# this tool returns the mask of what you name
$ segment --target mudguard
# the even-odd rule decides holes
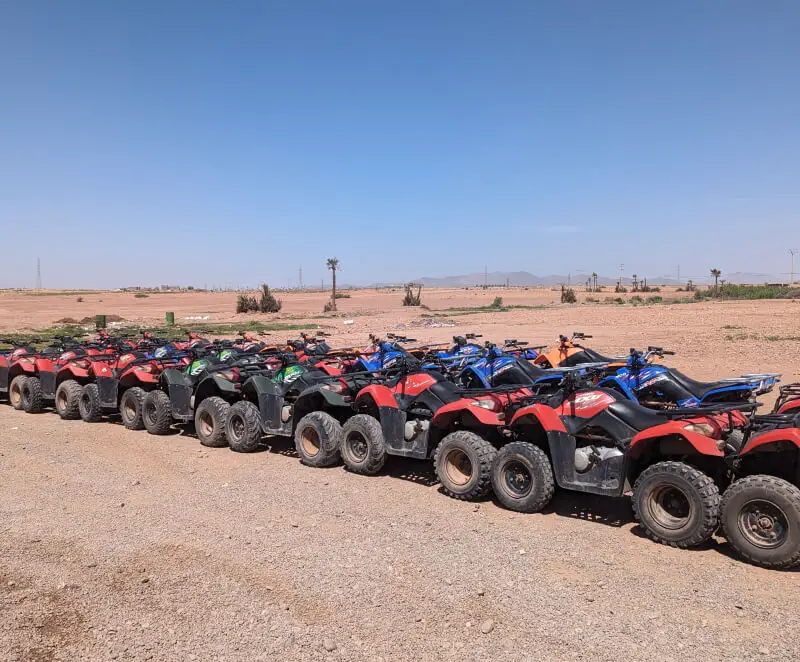
[[[691,423],[691,419],[681,421],[672,421],[646,429],[634,436],[629,446],[629,455],[636,458],[644,451],[648,441],[666,437],[680,437],[691,445],[701,455],[720,457],[724,456],[724,452],[717,447],[717,440],[685,429],[687,424]]]
[[[125,372],[119,377],[119,385],[127,388],[141,384],[150,386],[158,383],[160,378],[158,374],[134,368]]]
[[[432,420],[432,425],[439,428],[444,429],[451,427],[454,421],[465,414],[469,414],[483,425],[496,427],[505,425],[504,413],[500,412],[496,412],[471,404],[477,399],[473,398],[463,398],[443,406],[436,411]]]
[[[548,406],[540,404],[536,404],[520,408],[514,415],[509,423],[511,427],[524,423],[525,417],[531,417],[538,421],[547,433],[554,432],[567,433],[566,428],[555,410]]]
[[[27,358],[23,357],[14,362],[9,369],[9,377],[12,378],[20,374],[25,373],[34,374],[35,372],[34,358]]]
[[[787,443],[795,446],[800,450],[800,428],[782,428],[768,431],[751,437],[739,454],[742,455],[756,451],[766,452],[770,450],[767,446],[775,444],[783,446]]]
[[[101,408],[106,409],[117,409],[118,403],[118,386],[119,382],[117,378],[112,375],[108,376],[97,376],[96,383],[98,387],[99,400]]]
[[[73,363],[69,363],[58,370],[56,380],[58,384],[67,379],[74,379],[78,381],[84,381],[89,378],[89,371],[87,368],[83,368]]]
[[[587,471],[579,474],[575,468],[576,438],[567,433],[559,431],[546,431],[551,460],[554,471],[554,476],[559,487],[572,490],[608,496],[621,496],[624,490],[626,473],[626,456],[621,454],[596,465]]]
[[[800,410],[800,398],[795,398],[784,403],[776,413],[781,414],[791,412],[795,412],[795,410]],[[0,378],[2,374],[2,367],[0,367]]]
[[[385,407],[399,408],[394,393],[388,387],[377,384],[373,384],[367,386],[360,390],[355,399],[357,406],[362,403],[367,402],[370,397],[378,408]]]
[[[163,372],[161,376],[161,381],[170,399],[172,409],[173,417],[183,420],[191,420],[193,416],[191,407],[192,385],[180,370],[168,369]]]
[[[282,387],[263,375],[257,375],[246,381],[242,389],[244,394],[257,402],[261,419],[262,430],[267,434],[272,434],[282,436],[290,436],[292,432],[292,420],[284,422],[280,419],[284,403],[283,391]]]
[[[53,400],[55,397],[56,381],[56,374],[54,369],[49,370],[40,370],[39,375],[43,398],[49,400]]]

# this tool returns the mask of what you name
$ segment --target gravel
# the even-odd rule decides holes
[[[195,439],[182,433],[163,438],[113,425],[60,421],[54,414],[28,415],[3,405],[0,412],[0,661],[95,660],[503,660],[796,659],[800,656],[799,575],[773,572],[739,563],[721,540],[700,551],[675,550],[647,541],[633,525],[629,503],[560,493],[544,515],[517,515],[485,502],[479,510],[440,494],[427,463],[391,459],[385,476],[361,477],[340,468],[310,469],[298,463],[289,441],[274,440],[267,451],[246,456],[218,448],[200,457]]]

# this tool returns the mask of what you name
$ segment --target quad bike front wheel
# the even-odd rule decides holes
[[[294,437],[296,449],[302,463],[317,468],[333,466],[339,461],[342,436],[342,426],[334,417],[324,411],[314,411],[303,417],[297,424]]]
[[[437,447],[434,454],[434,468],[443,490],[448,496],[463,500],[475,500],[485,496],[491,491],[491,474],[497,451],[490,443],[475,433],[463,430],[449,433]]]
[[[512,442],[502,447],[497,453],[492,469],[491,482],[493,491],[498,501],[505,507],[518,512],[532,513],[541,511],[551,500],[555,489],[552,468],[549,458],[539,447],[527,442]]]
[[[140,387],[132,387],[125,390],[120,400],[119,408],[122,422],[127,429],[132,430],[140,430],[144,429],[143,413],[144,403],[147,393]]]
[[[172,423],[172,411],[171,402],[168,395],[163,391],[159,390],[155,390],[148,393],[144,400],[143,407],[143,422],[145,427],[150,434],[159,435],[165,435],[170,432]]]
[[[225,426],[225,434],[229,446],[232,451],[245,453],[257,451],[262,435],[262,420],[258,407],[252,402],[244,400],[235,403],[229,409]]]
[[[55,408],[60,417],[65,420],[76,420],[80,418],[79,401],[82,386],[76,380],[68,379],[60,383],[55,394]]]
[[[711,538],[719,524],[720,498],[718,487],[710,477],[698,469],[682,462],[664,461],[650,466],[641,473],[634,484],[632,504],[636,520],[653,540],[673,547],[688,548],[702,544]]]
[[[23,405],[22,390],[24,385],[28,378],[27,375],[22,374],[13,378],[9,386],[8,394],[9,402],[15,410],[23,410]]]
[[[346,421],[342,429],[342,439],[340,449],[341,456],[347,469],[355,473],[366,475],[376,475],[383,467],[387,458],[386,446],[380,422],[375,417],[364,414],[359,414],[353,416]]]
[[[86,422],[97,422],[101,420],[102,416],[102,408],[100,402],[98,385],[94,383],[90,383],[83,386],[81,390],[78,405],[81,419]]]
[[[29,376],[24,382],[21,387],[22,409],[28,413],[41,413],[43,410],[43,396],[40,378],[36,376]]]
[[[728,541],[744,560],[753,564],[772,569],[788,569],[800,565],[800,489],[788,481],[769,475],[751,475],[736,481],[726,490],[722,497],[721,518],[723,531]]]
[[[195,431],[202,445],[214,448],[224,447],[228,445],[226,437],[225,428],[230,405],[225,400],[218,396],[213,396],[205,399],[199,404],[195,411]]]

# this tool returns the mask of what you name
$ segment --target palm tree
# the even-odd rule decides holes
[[[718,280],[722,273],[721,270],[714,268],[713,267],[710,271],[712,277],[714,277],[715,281],[715,291],[719,290],[718,289]]]
[[[339,267],[339,262],[338,258],[335,257],[327,259],[327,268],[332,271],[332,304],[333,310],[336,310],[336,274]]]
[[[598,274],[594,271],[591,276],[592,278],[593,291],[597,292],[597,282]]]

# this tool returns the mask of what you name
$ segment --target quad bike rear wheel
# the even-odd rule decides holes
[[[644,529],[649,537],[660,543],[681,548],[688,548],[702,544],[711,538],[719,524],[720,498],[718,487],[710,477],[698,469],[682,462],[664,461],[650,466],[641,473],[634,484],[632,504],[636,520]]]
[[[552,468],[549,458],[539,447],[527,442],[512,442],[502,447],[497,453],[492,470],[491,481],[493,491],[498,501],[505,507],[518,512],[532,513],[541,511],[551,500],[555,489]]]
[[[722,529],[728,541],[743,559],[753,564],[772,569],[788,569],[800,565],[800,489],[788,481],[769,475],[751,475],[736,481],[725,491],[722,498],[721,513]]]
[[[36,376],[29,376],[22,385],[21,389],[22,405],[23,410],[28,413],[41,413],[43,410],[43,398],[40,378]]]
[[[355,473],[366,475],[375,475],[382,469],[385,463],[387,454],[385,441],[380,423],[375,417],[364,414],[358,414],[347,420],[343,426],[340,453],[343,461],[347,469]]]
[[[96,422],[101,420],[102,416],[102,410],[100,402],[98,385],[93,382],[82,387],[79,399],[79,410],[81,419],[86,422]]]
[[[434,454],[434,468],[443,490],[447,495],[459,500],[475,500],[486,496],[491,491],[491,472],[497,452],[494,446],[474,432],[461,430],[448,434],[437,447]]]
[[[9,402],[15,410],[22,410],[23,408],[22,389],[24,384],[28,379],[27,375],[22,374],[15,377],[12,380],[9,387],[8,394]]]
[[[56,390],[55,397],[55,408],[60,417],[65,420],[76,420],[80,418],[79,401],[82,386],[76,380],[70,379],[62,382]]]
[[[195,431],[202,445],[215,448],[228,446],[225,431],[226,422],[230,406],[225,400],[218,396],[213,396],[205,399],[201,402],[195,411]]]
[[[142,416],[144,425],[148,432],[155,435],[165,435],[170,432],[172,423],[172,411],[171,402],[168,395],[164,391],[158,390],[154,390],[146,395],[143,405],[143,412]]]
[[[248,453],[257,450],[262,436],[262,420],[258,407],[252,402],[244,400],[235,403],[229,409],[225,426],[225,434],[230,449],[236,452]]]
[[[339,450],[341,446],[342,434],[342,425],[333,417],[324,411],[314,411],[303,417],[297,424],[294,437],[296,449],[302,463],[310,466],[319,468],[332,466],[338,462],[340,455]]]
[[[144,429],[143,413],[144,403],[147,393],[140,387],[131,387],[124,392],[120,400],[119,408],[123,424],[127,429],[134,430],[140,430]]]

